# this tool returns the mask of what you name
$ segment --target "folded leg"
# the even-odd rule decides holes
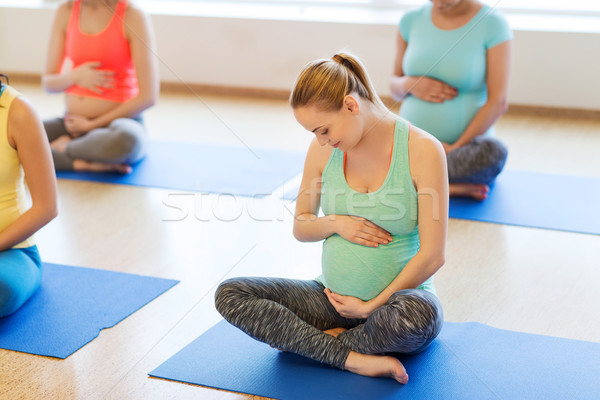
[[[345,319],[337,313],[323,292],[324,287],[316,281],[309,281],[269,278],[235,278],[222,283],[216,293],[216,307],[226,320],[252,337],[280,349],[298,354],[343,369],[350,350],[337,339],[323,331],[331,328],[342,327],[350,328],[359,324],[360,320]]]
[[[381,306],[370,315],[365,322],[337,336],[340,341],[354,351],[365,354],[396,353],[410,354],[418,352],[426,348],[441,330],[443,322],[443,313],[441,305],[436,296],[424,290],[416,289],[408,289],[394,293],[385,305]]]
[[[459,148],[447,154],[449,181],[453,183],[491,184],[504,167],[508,152],[505,146],[498,139],[486,137],[476,137],[466,145]]]

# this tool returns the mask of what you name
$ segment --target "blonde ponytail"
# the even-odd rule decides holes
[[[305,66],[297,78],[290,97],[290,105],[294,108],[314,105],[325,111],[335,111],[342,108],[344,96],[355,92],[361,97],[379,106],[386,108],[376,93],[364,67],[358,58],[348,53],[337,53],[330,59],[322,59],[314,61]]]

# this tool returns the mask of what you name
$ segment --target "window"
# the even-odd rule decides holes
[[[567,1],[563,0],[480,0],[487,4],[509,12],[522,13],[562,14],[565,15],[584,14],[589,16],[590,12],[600,16],[600,1],[596,0],[571,0]],[[283,4],[294,5],[330,6],[343,7],[403,9],[416,7],[428,0],[221,0],[221,2],[240,3],[255,3],[258,5],[279,5]],[[210,0],[183,0],[191,2],[210,2]],[[137,0],[142,2],[150,0]]]

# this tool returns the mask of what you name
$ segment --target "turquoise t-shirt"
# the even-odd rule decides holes
[[[375,297],[390,284],[419,250],[418,213],[417,193],[410,174],[408,158],[408,139],[409,125],[406,121],[399,119],[395,128],[392,157],[388,174],[383,184],[377,191],[369,193],[361,193],[354,190],[347,184],[343,168],[343,153],[338,149],[334,149],[322,175],[321,207],[324,215],[351,215],[365,218],[390,232],[393,239],[391,243],[374,248],[353,243],[336,234],[329,237],[323,242],[322,259],[322,275],[316,279],[337,294],[353,296],[367,301]],[[435,293],[432,276],[418,288]]]
[[[426,76],[440,80],[458,89],[458,94],[454,99],[438,103],[427,102],[411,95],[407,96],[402,103],[400,113],[402,117],[433,135],[441,141],[452,144],[460,137],[477,112],[485,103],[487,99],[486,70],[486,53],[488,49],[513,38],[512,33],[505,18],[496,10],[486,4],[465,26],[452,30],[440,30],[431,21],[432,4],[427,4],[420,8],[407,12],[401,19],[399,26],[401,35],[408,44],[403,59],[403,71],[406,76]],[[492,127],[486,134],[492,134]]]

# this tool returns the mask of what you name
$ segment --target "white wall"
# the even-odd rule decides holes
[[[312,59],[330,56],[344,47],[362,57],[380,94],[389,96],[388,79],[391,74],[394,54],[396,28],[395,24],[317,22],[169,15],[153,14],[152,20],[156,32],[161,79],[166,82],[182,82],[211,85],[282,90],[289,90],[296,74],[303,65]],[[509,100],[511,104],[535,105],[600,110],[600,80],[598,69],[600,62],[600,33],[542,31],[538,30],[515,29],[514,65]],[[51,8],[34,8],[0,7],[0,71],[40,74],[44,68],[45,54],[53,13]]]

